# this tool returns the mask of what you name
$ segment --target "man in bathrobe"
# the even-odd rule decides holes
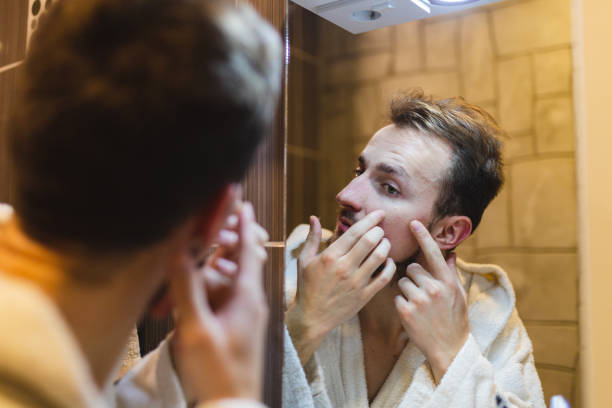
[[[340,210],[334,234],[323,230],[316,216],[310,218],[310,227],[301,226],[292,233],[287,242],[287,336],[285,360],[284,396],[285,406],[344,407],[348,408],[383,407],[481,408],[488,407],[545,407],[540,382],[535,369],[530,341],[515,308],[515,295],[506,274],[497,266],[469,264],[456,259],[453,250],[475,230],[485,209],[504,183],[498,137],[501,132],[491,115],[459,99],[436,101],[417,91],[398,95],[391,101],[391,124],[381,129],[374,135],[358,158],[354,177],[336,197]]]
[[[282,48],[278,33],[247,5],[209,0],[62,0],[54,4],[39,25],[20,73],[24,79],[9,136],[13,168],[11,190],[14,208],[0,205],[0,407],[184,407],[196,401],[206,407],[258,408],[262,385],[263,353],[268,315],[262,282],[266,234],[256,223],[252,206],[241,201],[240,183],[257,148],[272,127],[281,84]],[[111,389],[127,340],[141,314],[152,308],[161,313],[167,296],[177,320],[172,338],[119,382],[116,393]],[[230,290],[219,294],[204,279],[203,272],[230,280]],[[219,245],[202,270],[202,261],[215,240]]]

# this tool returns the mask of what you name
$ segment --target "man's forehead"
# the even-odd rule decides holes
[[[399,166],[406,174],[415,176],[419,175],[429,180],[437,180],[444,174],[450,163],[452,152],[450,145],[438,137],[409,128],[399,128],[394,125],[389,125],[378,131],[370,140],[363,151],[361,157],[367,166],[378,166],[382,165]]]

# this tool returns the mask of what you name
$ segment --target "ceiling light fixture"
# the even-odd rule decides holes
[[[428,13],[431,13],[430,1],[428,0],[411,0],[414,4],[423,10]]]
[[[480,0],[429,0],[431,4],[444,6],[448,6],[461,5],[475,2]]]
[[[368,10],[364,10],[356,11],[352,13],[352,17],[355,21],[364,22],[372,21],[376,20],[381,17],[382,14],[378,11],[369,9]]]

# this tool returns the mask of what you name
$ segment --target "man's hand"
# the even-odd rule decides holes
[[[240,238],[238,229],[239,219],[237,214],[231,214],[227,218],[224,226],[218,234],[215,245],[206,253],[197,255],[198,260],[198,266],[202,264],[202,270],[208,301],[213,311],[218,309],[231,297],[233,288],[238,271],[240,254],[239,250]],[[253,228],[258,241],[262,246],[261,250],[263,256],[266,256],[263,246],[268,240],[269,236],[265,229],[256,223],[253,223]]]
[[[310,220],[310,230],[303,250],[298,260],[298,284],[295,302],[287,311],[286,322],[303,365],[308,361],[320,343],[330,331],[357,314],[360,309],[379,291],[390,282],[395,271],[395,264],[388,256],[390,245],[381,228],[376,226],[384,217],[383,211],[374,211],[352,226],[339,238],[321,253],[317,254],[321,240],[321,226],[319,220],[313,216]],[[371,276],[386,260],[386,265],[377,277]]]
[[[268,312],[262,285],[262,271],[266,257],[259,228],[255,222],[252,206],[246,203],[238,212],[235,280],[228,296],[215,310],[211,307],[207,296],[206,279],[199,265],[189,256],[180,259],[171,280],[171,294],[176,313],[175,330],[171,345],[176,366],[185,388],[199,401],[204,401],[223,398],[242,398],[259,399],[261,394],[263,354]],[[231,274],[229,270],[223,272]]]
[[[407,278],[402,278],[399,282],[399,286],[404,296],[397,295],[395,303],[404,327],[410,339],[425,355],[431,366],[436,382],[440,382],[446,371],[467,340],[469,332],[466,295],[456,271],[456,256],[452,253],[446,261],[437,244],[420,221],[412,221],[410,226],[422,250],[430,270],[429,272],[416,263],[409,265],[406,271]]]

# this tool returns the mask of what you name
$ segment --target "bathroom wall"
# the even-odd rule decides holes
[[[609,162],[612,149],[612,139],[610,135],[610,105],[608,101],[612,92],[610,77],[612,70],[612,57],[609,52],[609,40],[612,36],[612,26],[609,18],[612,14],[612,3],[608,1],[572,0],[572,27],[574,50],[574,77],[577,141],[577,157],[579,225],[579,247],[581,271],[580,278],[580,318],[582,377],[584,407],[612,407],[612,394],[610,390],[610,368],[612,364],[612,326],[609,321],[612,314],[612,303],[609,290],[612,286],[612,258],[609,254],[610,231],[612,227],[612,212],[609,207],[612,200],[612,167]]]
[[[311,26],[303,29],[303,36],[316,38],[319,47],[311,46],[310,54],[303,46],[293,47],[289,79],[291,111],[291,89],[301,89],[304,100],[293,117],[303,125],[300,135],[292,135],[295,126],[289,120],[289,184],[296,184],[298,203],[293,203],[290,186],[288,202],[288,228],[305,221],[310,213],[321,214],[324,226],[333,227],[336,212],[335,195],[352,175],[358,154],[376,129],[384,125],[390,95],[397,90],[418,86],[439,97],[460,96],[485,108],[498,119],[509,135],[505,141],[506,181],[505,187],[486,212],[481,226],[459,251],[460,256],[471,261],[499,264],[508,271],[517,293],[518,309],[534,345],[536,362],[547,400],[554,394],[563,394],[579,408],[578,353],[578,275],[576,213],[576,197],[572,79],[572,55],[569,0],[509,0],[459,14],[404,24],[354,36],[319,18],[302,19]],[[307,113],[310,104],[319,106],[317,118]],[[317,192],[305,184],[317,180]],[[316,88],[319,95],[317,104],[311,94]],[[299,71],[299,81],[291,77],[294,71]]]

